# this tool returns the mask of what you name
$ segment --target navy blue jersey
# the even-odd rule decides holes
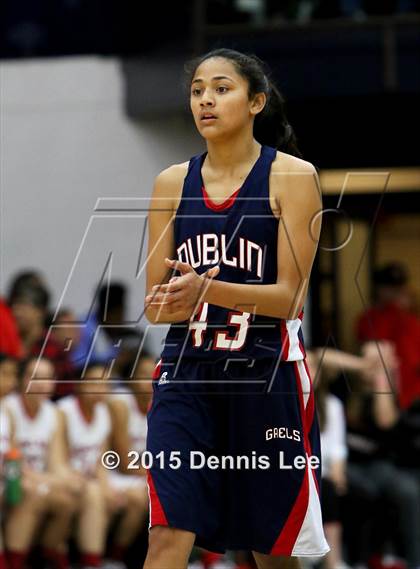
[[[208,198],[200,171],[207,152],[194,156],[190,161],[174,223],[174,233],[176,256],[180,261],[188,262],[199,274],[218,264],[221,269],[216,279],[228,282],[247,284],[274,284],[277,279],[277,243],[279,222],[271,210],[269,198],[269,178],[271,165],[276,156],[276,149],[262,144],[260,155],[240,188],[222,204],[216,205]],[[192,320],[171,325],[165,340],[162,359],[195,358],[205,359],[225,357],[251,360],[275,356],[287,361],[303,360],[305,356],[301,326],[303,311],[295,320],[287,320],[255,314],[254,306],[238,306],[233,310],[203,302]]]

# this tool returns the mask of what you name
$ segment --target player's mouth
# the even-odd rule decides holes
[[[207,124],[208,123],[210,123],[216,120],[217,119],[216,115],[215,115],[211,113],[204,113],[200,115],[200,121]]]

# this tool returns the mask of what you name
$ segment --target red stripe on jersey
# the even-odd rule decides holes
[[[204,186],[202,186],[202,193],[205,205],[209,208],[215,211],[220,211],[226,209],[230,207],[234,204],[236,198],[240,190],[240,188],[234,192],[231,196],[221,203],[220,204],[216,204],[210,199]]]
[[[157,525],[161,525],[168,526],[168,522],[161,503],[157,494],[150,470],[147,470],[147,482],[149,490],[150,502],[150,527]]]
[[[162,360],[160,359],[156,365],[152,376],[152,380],[155,380],[159,378],[160,374],[160,372],[162,364]]]

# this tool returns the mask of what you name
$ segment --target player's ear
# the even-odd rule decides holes
[[[256,115],[262,111],[266,104],[267,100],[266,94],[264,92],[260,92],[255,95],[254,96],[250,103],[250,111],[252,115]]]

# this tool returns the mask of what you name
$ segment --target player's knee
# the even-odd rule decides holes
[[[162,526],[156,526],[151,529],[149,536],[149,553],[156,555],[168,550],[176,547],[176,537],[170,528]]]
[[[149,539],[148,556],[151,558],[158,558],[164,554],[168,554],[172,551],[179,553],[184,549],[186,557],[188,557],[194,543],[195,535],[191,532],[163,526],[154,526],[149,533]]]

